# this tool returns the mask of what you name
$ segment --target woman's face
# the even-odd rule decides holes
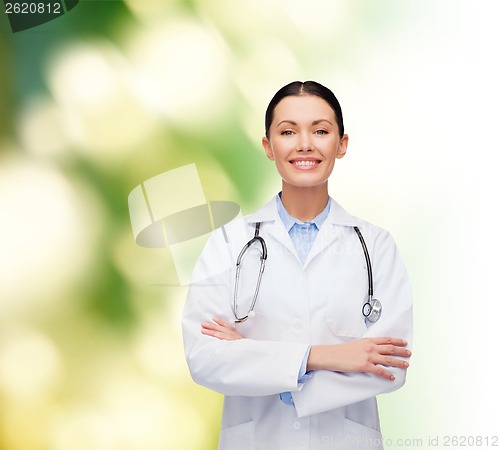
[[[327,102],[318,96],[308,95],[286,97],[279,102],[274,110],[273,119],[269,131],[269,137],[264,137],[262,143],[268,158],[275,162],[277,169],[285,183],[295,187],[315,187],[326,183],[333,169],[335,160],[343,157],[347,151],[348,135],[340,136],[334,112]]]

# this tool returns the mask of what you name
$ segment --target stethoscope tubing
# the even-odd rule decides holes
[[[236,264],[235,285],[233,301],[233,313],[235,317],[234,322],[239,323],[243,322],[253,315],[253,312],[258,296],[267,258],[267,247],[264,239],[259,234],[261,222],[256,222],[254,237],[244,245],[238,256]],[[255,290],[250,307],[246,316],[239,317],[237,310],[237,304],[239,281],[242,261],[243,257],[247,251],[256,241],[261,245],[260,268]],[[373,298],[373,278],[371,262],[366,244],[362,234],[357,226],[353,226],[356,233],[362,246],[367,268],[368,280],[368,300],[362,305],[362,314],[367,320],[373,323],[379,319],[382,311],[382,307],[381,302]]]
[[[263,273],[265,269],[265,263],[267,259],[267,247],[264,239],[259,234],[260,226],[260,222],[256,223],[254,236],[241,250],[237,259],[235,281],[235,289],[233,301],[233,311],[235,318],[235,323],[239,323],[245,321],[253,310],[255,306],[260,288]],[[259,242],[262,250],[260,260],[261,258],[260,268],[255,290],[249,312],[246,316],[240,317],[237,314],[237,301],[239,281],[242,259],[245,253],[254,242]]]
[[[353,227],[358,236],[360,241],[363,248],[365,258],[367,267],[368,275],[368,294],[370,300],[373,296],[373,282],[372,269],[371,262],[366,244],[362,234],[357,226]]]

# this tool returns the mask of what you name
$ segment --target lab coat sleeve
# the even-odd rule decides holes
[[[376,237],[371,253],[374,272],[374,291],[377,297],[382,303],[383,310],[380,320],[369,327],[364,337],[380,337],[387,336],[405,339],[409,343],[407,348],[411,348],[412,336],[412,300],[410,284],[401,258],[393,240],[387,232],[383,231]],[[324,412],[373,397],[379,394],[393,391],[399,388],[405,383],[406,369],[392,368],[387,368],[395,377],[394,382],[370,373],[344,373],[321,370],[316,372],[300,391],[292,393],[298,417],[303,417]]]
[[[308,344],[246,339],[226,341],[201,334],[201,321],[210,321],[214,315],[227,321],[233,317],[231,306],[231,269],[234,264],[224,234],[221,230],[216,230],[212,235],[199,259],[193,275],[193,280],[186,299],[182,323],[185,352],[191,376],[195,382],[225,395],[260,396],[275,394],[286,391],[294,391],[303,387],[298,382],[298,376],[303,359],[308,349]]]

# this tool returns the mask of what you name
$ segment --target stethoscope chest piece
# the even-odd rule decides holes
[[[369,322],[373,323],[377,322],[380,318],[382,311],[382,305],[380,301],[372,298],[363,305],[362,310],[363,315]]]

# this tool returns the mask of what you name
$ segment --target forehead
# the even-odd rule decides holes
[[[273,122],[278,123],[283,120],[292,120],[297,123],[302,122],[310,122],[321,119],[325,119],[333,122],[335,119],[335,113],[328,103],[320,97],[312,95],[304,95],[300,96],[288,96],[282,99],[276,106],[273,117]]]

